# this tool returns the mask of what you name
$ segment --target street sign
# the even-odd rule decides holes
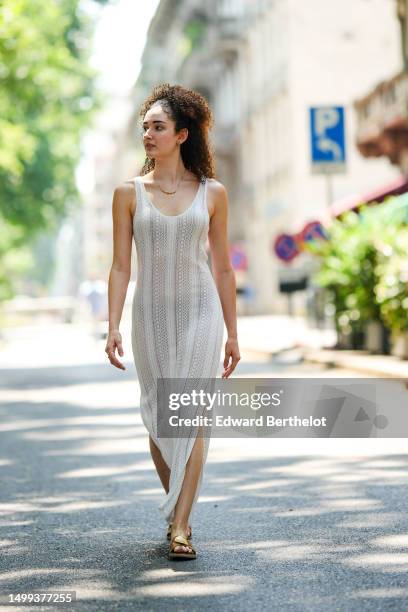
[[[309,107],[311,156],[312,170],[312,174],[331,174],[344,173],[346,169],[345,121],[344,120],[344,107],[340,106]]]
[[[245,271],[248,269],[248,265],[247,256],[245,251],[243,247],[237,244],[232,244],[230,250],[230,254],[231,264],[234,270],[240,270]]]
[[[303,291],[307,289],[308,285],[308,277],[303,277],[298,280],[292,280],[285,281],[283,280],[279,281],[279,291],[282,293],[293,293],[299,291]]]
[[[298,245],[295,240],[291,235],[287,234],[280,234],[276,239],[274,243],[274,250],[276,254],[281,260],[289,262],[296,257],[299,253]]]
[[[317,220],[318,221],[312,221],[306,224],[301,233],[302,238],[302,242],[311,242],[315,240],[323,239],[327,239],[326,233],[321,222]]]
[[[301,231],[296,234],[290,234],[282,233],[277,236],[273,244],[273,249],[278,258],[284,261],[289,262],[296,258],[304,249],[304,244],[307,242],[311,242],[317,240],[327,239],[327,234],[321,222],[317,220],[307,223]]]

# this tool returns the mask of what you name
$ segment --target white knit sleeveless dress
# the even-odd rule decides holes
[[[169,490],[159,508],[166,522],[172,521],[185,473],[185,468],[196,438],[165,438],[157,436],[157,379],[162,378],[183,378],[193,382],[198,379],[216,377],[220,363],[220,355],[223,336],[223,312],[217,289],[208,264],[208,258],[205,248],[209,227],[209,215],[207,205],[207,178],[201,181],[193,201],[187,209],[178,215],[165,215],[154,206],[140,176],[134,179],[136,194],[136,210],[133,221],[133,233],[137,254],[137,279],[132,306],[132,346],[135,365],[141,389],[140,409],[143,422],[171,471]],[[203,473],[202,468],[190,516],[190,525],[201,485]],[[203,468],[207,458],[210,438],[204,437]]]

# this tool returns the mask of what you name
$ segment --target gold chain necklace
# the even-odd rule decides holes
[[[159,187],[160,191],[162,191],[164,194],[171,195],[175,194],[182,180],[183,179],[186,172],[186,168],[178,183],[175,191],[171,192],[168,192],[162,189],[156,178],[156,181]]]

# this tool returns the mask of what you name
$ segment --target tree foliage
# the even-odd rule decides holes
[[[406,255],[408,248],[408,194],[388,199],[383,203],[375,206],[361,206],[358,214],[353,211],[346,212],[341,220],[335,219],[328,230],[329,236],[328,241],[317,241],[306,246],[307,250],[321,258],[320,270],[314,276],[314,282],[328,290],[335,308],[336,323],[338,330],[361,330],[367,322],[375,320],[385,322],[394,333],[408,330],[408,268]]]
[[[96,75],[88,64],[93,22],[81,8],[79,0],[62,0],[47,2],[40,0],[4,0],[0,5],[0,76],[1,82],[0,105],[0,236],[1,240],[0,257],[12,260],[10,253],[28,245],[39,231],[55,227],[70,203],[77,196],[74,171],[80,155],[80,137],[82,129],[88,124],[92,113],[97,105],[94,84]],[[6,269],[0,270],[0,296],[10,290],[12,270]]]

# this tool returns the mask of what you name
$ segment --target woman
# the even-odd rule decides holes
[[[236,320],[236,283],[228,252],[227,225],[228,200],[225,187],[214,179],[214,165],[208,141],[208,132],[212,124],[212,113],[204,97],[194,90],[166,83],[155,87],[141,107],[140,114],[143,124],[143,141],[147,156],[140,175],[116,188],[113,197],[113,261],[109,278],[109,332],[105,350],[113,366],[125,369],[114,353],[124,356],[119,325],[131,271],[131,242],[134,235],[138,264],[137,282],[132,307],[132,350],[141,389],[141,417],[149,433],[150,451],[160,479],[167,495],[160,508],[166,521],[170,522],[167,535],[170,540],[169,559],[188,559],[197,557],[191,542],[191,515],[197,499],[210,438],[200,435],[180,438],[158,437],[157,432],[157,379],[174,378],[186,380],[194,387],[193,381],[215,377],[219,366],[224,322],[228,333],[225,349],[222,378],[228,378],[240,360]],[[208,235],[213,275],[209,269],[205,246]]]

